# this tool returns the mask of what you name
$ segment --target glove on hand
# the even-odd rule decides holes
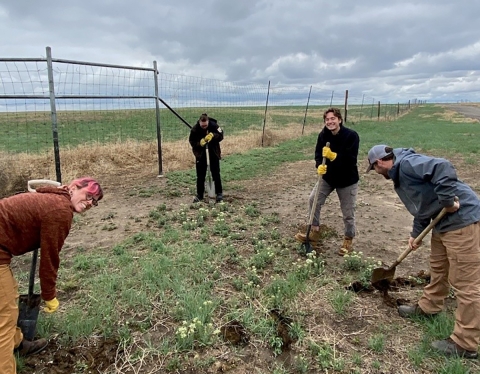
[[[45,301],[45,305],[44,311],[48,313],[52,313],[56,311],[57,310],[59,306],[59,301],[56,299],[58,298],[55,298],[49,301]]]
[[[205,142],[209,143],[213,138],[213,133],[209,133],[205,136],[204,140],[205,138]]]
[[[327,170],[327,165],[319,165],[317,169],[317,171],[318,175],[322,175],[326,174]]]
[[[200,141],[200,144],[203,148],[207,143],[204,139],[203,137]]]
[[[334,161],[337,156],[337,153],[331,151],[330,147],[325,146],[322,150],[322,156],[330,160],[330,161]]]

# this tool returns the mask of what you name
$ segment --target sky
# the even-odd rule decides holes
[[[299,87],[312,85],[321,89],[340,91],[348,89],[351,95],[365,95],[392,102],[414,99],[451,102],[463,101],[480,102],[480,33],[478,23],[480,2],[472,0],[401,0],[329,0],[135,0],[88,0],[76,1],[54,0],[0,0],[1,58],[31,58],[46,57],[45,47],[50,46],[54,58],[133,66],[151,67],[155,59],[161,72],[233,82],[237,84],[255,83]]]

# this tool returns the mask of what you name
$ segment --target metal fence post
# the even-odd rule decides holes
[[[53,68],[51,50],[49,46],[46,47],[47,65],[48,72],[49,90],[51,112],[52,130],[54,150],[54,154],[56,175],[57,181],[61,183],[61,167],[59,149],[59,142],[58,131],[57,118],[54,87]]]
[[[362,101],[360,110],[360,114],[359,123],[361,122],[362,117],[363,109],[365,94],[363,94],[362,97]]]
[[[348,88],[345,92],[345,96],[344,113],[344,119],[345,123],[347,123],[348,111]]]
[[[303,123],[302,130],[302,136],[304,133],[304,129],[306,122],[307,114],[309,103],[310,98],[311,94],[312,86],[310,86],[309,95],[308,95],[306,107],[305,112]]]
[[[158,160],[159,173],[159,177],[163,176],[163,168],[162,166],[163,162],[162,155],[161,134],[160,111],[159,104],[158,81],[158,77],[157,62],[153,61],[154,72],[155,98],[156,123],[157,137]]]
[[[267,112],[268,107],[268,103],[270,88],[270,82],[269,80],[268,85],[266,101],[265,110],[264,119],[262,135],[262,148],[264,144],[264,138],[266,122]]]

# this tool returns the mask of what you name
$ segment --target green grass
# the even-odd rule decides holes
[[[57,124],[60,147],[73,147],[80,144],[96,142],[103,143],[122,141],[129,139],[141,141],[149,141],[157,139],[157,127],[155,109],[133,109],[125,110],[58,111],[57,116]],[[249,129],[254,129],[260,131],[264,128],[278,128],[293,123],[299,123],[299,132],[303,125],[305,114],[305,107],[288,106],[282,107],[272,106],[267,109],[267,117],[265,121],[265,107],[178,108],[176,112],[191,125],[195,124],[200,114],[207,109],[209,115],[218,120],[226,135],[231,136]],[[49,112],[22,112],[18,113],[0,113],[0,135],[2,139],[0,150],[11,152],[26,152],[33,153],[51,149],[53,144],[51,118]],[[188,136],[190,129],[168,109],[160,109],[160,126],[162,141],[185,140]],[[374,120],[370,107],[351,106],[348,115],[350,122],[356,122]],[[323,122],[321,116],[327,106],[310,106],[307,113],[306,126],[315,126]],[[396,106],[385,105],[381,107],[386,114],[396,110]],[[382,115],[380,119],[384,120],[386,116]],[[389,114],[389,118],[394,118]]]
[[[480,136],[480,123],[453,123],[442,116],[445,110],[438,106],[426,105],[417,108],[410,113],[403,116],[393,122],[384,123],[368,122],[363,122],[353,127],[359,134],[361,141],[361,154],[366,155],[370,147],[376,144],[385,144],[395,147],[412,147],[419,151],[441,151],[446,157],[453,154],[470,155],[476,155],[479,151],[478,144]]]
[[[350,122],[346,123],[360,134],[361,155],[365,156],[368,150],[372,145],[385,143],[394,147],[412,147],[423,151],[442,150],[448,155],[459,153],[469,156],[470,162],[474,163],[478,152],[479,123],[453,123],[442,116],[444,109],[434,104],[415,107],[411,112],[400,117],[394,121],[384,121],[384,116],[380,115],[381,123],[371,113],[371,108],[354,106],[349,109]],[[58,117],[58,126],[60,147],[71,147],[88,142],[106,143],[133,139],[141,141],[149,141],[157,139],[155,113],[153,109],[139,109],[123,111],[59,112]],[[48,113],[36,113],[0,114],[0,149],[9,152],[41,152],[52,148],[52,130]],[[225,174],[233,179],[246,179],[245,173],[256,175],[266,165],[270,170],[283,162],[312,157],[312,149],[316,140],[316,134],[301,139],[283,143],[278,147],[254,150],[249,153],[250,167],[244,167],[245,159],[243,155],[233,155],[225,159]],[[227,136],[232,136],[248,129],[262,131],[264,118],[264,108],[258,107],[249,108],[213,108],[209,114],[218,119]],[[298,123],[300,132],[303,123],[305,107],[270,107],[267,113],[266,129],[281,127],[291,123]],[[168,110],[162,108],[160,116],[162,141],[184,140],[188,138],[189,128]],[[310,106],[307,116],[307,126],[317,126],[322,122],[321,114],[326,107]],[[198,118],[199,108],[183,108],[179,110],[180,115],[193,125]],[[396,105],[381,107],[386,111],[396,112]]]

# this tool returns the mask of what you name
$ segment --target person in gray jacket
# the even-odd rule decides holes
[[[410,213],[414,216],[412,232],[410,234],[409,245],[414,251],[421,243],[414,245],[414,240],[440,211],[444,207],[448,212],[433,228],[431,239],[431,253],[430,257],[431,277],[430,283],[426,287],[417,305],[402,305],[397,309],[401,317],[412,317],[417,315],[432,316],[442,311],[445,298],[449,295],[450,285],[455,292],[457,303],[453,333],[447,339],[431,342],[434,349],[447,356],[457,356],[476,359],[480,337],[480,200],[474,191],[466,184],[458,179],[454,166],[446,159],[417,154],[413,149],[399,148],[394,149],[385,145],[376,145],[369,150],[368,157],[369,165],[367,171],[374,170],[393,182],[395,191]]]

